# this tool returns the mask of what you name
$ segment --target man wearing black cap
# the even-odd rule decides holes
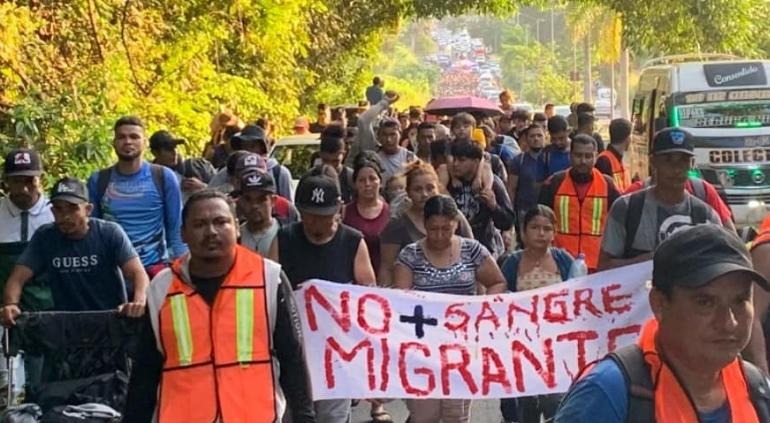
[[[240,244],[266,257],[269,253],[270,246],[281,226],[278,219],[273,217],[273,211],[276,199],[276,191],[273,179],[269,173],[256,169],[242,174],[240,184],[240,194],[238,198],[238,211],[245,217],[245,221],[240,228]]]
[[[594,422],[695,422],[744,423],[767,422],[769,417],[770,387],[764,374],[753,365],[742,360],[739,355],[748,342],[754,313],[752,300],[754,282],[764,291],[770,288],[766,279],[754,270],[748,251],[738,237],[717,225],[704,224],[677,232],[661,243],[654,254],[652,288],[649,299],[655,317],[644,326],[638,344],[619,349],[596,365],[575,384],[565,398],[556,417],[555,422],[583,423]]]
[[[154,132],[149,141],[151,151],[155,159],[153,163],[159,165],[165,166],[176,172],[180,182],[180,187],[185,198],[194,192],[207,188],[208,183],[216,172],[214,168],[209,161],[203,158],[197,158],[185,159],[177,150],[177,146],[185,144],[186,140],[179,138],[175,138],[172,134],[164,130]]]
[[[654,139],[650,162],[658,177],[655,185],[643,190],[621,198],[612,205],[603,234],[599,262],[599,270],[603,270],[649,260],[657,245],[668,236],[685,226],[709,222],[720,225],[721,221],[713,209],[705,203],[687,192],[685,188],[694,153],[692,135],[683,129],[675,128],[667,128],[657,133]]]
[[[0,200],[0,290],[4,289],[5,283],[18,259],[28,244],[29,240],[40,227],[54,221],[50,205],[41,188],[42,162],[37,152],[29,149],[18,149],[12,151],[5,157],[3,177],[3,183],[7,196]],[[42,311],[52,308],[53,302],[50,290],[45,282],[45,276],[41,275],[27,283],[20,298],[21,308],[27,311]],[[24,355],[26,383],[33,384],[39,379],[40,359],[28,353]],[[0,365],[0,387],[5,387],[8,381],[6,364],[4,360]]]
[[[294,289],[301,283],[314,278],[341,283],[354,283],[362,285],[375,285],[375,276],[363,236],[360,232],[341,223],[339,216],[341,205],[338,176],[332,167],[325,164],[312,169],[300,180],[297,190],[295,203],[301,215],[301,221],[281,228],[271,246],[269,258],[280,263]],[[315,408],[318,421],[329,423],[346,423],[350,421],[350,399],[315,401]]]
[[[282,196],[288,200],[293,202],[293,191],[291,185],[292,175],[288,168],[282,165],[276,160],[272,158],[268,158],[269,151],[267,137],[265,130],[259,126],[253,125],[247,125],[242,131],[234,135],[231,139],[231,143],[234,153],[238,151],[244,151],[256,154],[262,157],[267,163],[267,171],[271,173],[275,182],[277,189],[277,194]],[[218,189],[227,182],[227,176],[221,171],[209,182],[209,187]]]
[[[50,197],[55,222],[42,226],[34,235],[13,270],[6,284],[3,297],[2,319],[5,326],[12,325],[20,312],[20,298],[24,285],[37,274],[46,273],[49,286],[53,295],[54,309],[61,311],[83,311],[121,309],[127,316],[138,317],[144,313],[146,291],[149,281],[138,255],[124,231],[115,223],[89,217],[94,206],[89,202],[88,190],[82,182],[73,178],[64,178],[54,185]],[[128,303],[126,281],[133,283],[133,299]]]
[[[43,172],[42,162],[37,152],[29,149],[18,149],[10,152],[5,158],[3,180],[8,195],[0,200],[0,289],[2,289],[16,261],[38,228],[54,221],[49,202],[42,191],[40,178]],[[23,309],[31,311],[39,311],[51,308],[53,304],[50,291],[43,281],[35,279],[25,286],[21,300]]]
[[[235,151],[228,160],[226,168],[229,179],[229,189],[230,197],[237,201],[242,193],[242,178],[244,174],[256,171],[267,173],[267,162],[262,156],[244,151]],[[277,218],[282,223],[296,222],[299,218],[298,212],[292,203],[284,197],[275,194],[272,209],[273,216]],[[276,193],[275,179],[272,179],[273,193]],[[238,213],[241,218],[243,217],[243,211],[239,208]]]

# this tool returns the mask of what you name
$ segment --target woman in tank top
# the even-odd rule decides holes
[[[425,203],[424,212],[425,238],[409,245],[400,252],[394,273],[394,284],[396,288],[461,295],[475,295],[477,291],[477,283],[485,287],[488,294],[497,294],[505,292],[506,288],[504,279],[495,261],[487,249],[477,241],[455,235],[460,214],[454,201],[451,197],[439,195],[431,198]],[[460,423],[469,422],[471,401],[463,399],[421,399],[419,400],[407,400],[411,423]]]
[[[435,170],[430,164],[419,160],[409,164],[403,173],[406,179],[406,192],[410,202],[409,208],[397,216],[390,219],[388,224],[380,235],[380,264],[378,272],[378,281],[380,286],[391,286],[394,268],[397,256],[401,250],[409,244],[418,241],[426,236],[423,211],[426,201],[430,198],[439,194],[441,190],[438,177]],[[458,235],[472,239],[473,235],[470,226],[464,216],[458,215]]]
[[[543,205],[536,205],[525,213],[522,224],[523,229],[522,240],[525,248],[515,252],[503,260],[502,271],[507,283],[508,290],[514,292],[540,288],[567,280],[573,259],[566,250],[552,247],[556,219],[553,210]],[[541,413],[547,422],[553,418],[562,395],[543,395],[513,399],[501,399],[501,411],[505,421],[540,422]]]
[[[343,223],[359,231],[363,234],[369,253],[373,269],[378,269],[380,261],[380,235],[389,221],[390,215],[389,205],[385,202],[380,194],[382,182],[382,171],[378,156],[371,152],[362,152],[354,159],[353,174],[354,192],[353,201],[347,204],[344,209]]]

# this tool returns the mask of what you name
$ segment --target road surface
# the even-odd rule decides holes
[[[498,423],[502,422],[502,417],[499,411],[499,401],[495,400],[484,400],[482,401],[474,401],[472,405],[471,421],[475,423]],[[386,408],[391,414],[395,423],[404,423],[407,417],[407,411],[404,402],[399,400],[394,400],[386,405]],[[371,422],[370,413],[370,405],[365,401],[361,401],[359,405],[353,409],[353,415],[352,422],[355,423]]]

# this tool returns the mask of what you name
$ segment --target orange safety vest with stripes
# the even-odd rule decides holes
[[[597,270],[602,233],[608,213],[608,197],[609,189],[607,181],[602,173],[594,168],[592,172],[592,182],[582,201],[578,197],[577,190],[568,170],[555,195],[554,204],[554,211],[556,216],[555,245],[565,249],[576,258],[579,253],[584,253],[587,266],[590,271]]]
[[[605,157],[611,162],[612,175],[611,175],[617,189],[623,194],[631,184],[630,174],[626,170],[623,163],[613,152],[607,149],[597,156],[600,157]]]
[[[270,309],[265,278],[265,262],[262,257],[238,246],[234,266],[226,277],[211,307],[184,279],[183,260],[177,260],[171,265],[172,279],[158,314],[157,334],[165,357],[160,383],[158,407],[156,417],[160,423],[175,422],[195,423],[200,422],[272,422],[280,420],[276,405],[276,382],[271,351],[272,333],[269,315]]]
[[[653,319],[645,325],[638,343],[644,354],[644,359],[650,369],[654,388],[655,422],[699,422],[698,413],[688,394],[681,384],[674,371],[661,358],[655,345],[658,328],[658,321]],[[758,423],[759,419],[749,394],[749,387],[742,369],[740,358],[736,358],[721,371],[722,382],[730,405],[731,422],[752,423]]]
[[[749,249],[752,249],[766,243],[770,242],[770,215],[764,219],[759,228],[759,234],[755,238],[749,245]]]

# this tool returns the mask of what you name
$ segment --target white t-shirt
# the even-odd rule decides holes
[[[24,241],[28,241],[39,227],[45,224],[53,222],[54,218],[50,208],[49,200],[41,194],[38,200],[28,211],[27,226],[27,239],[22,241],[22,211],[7,197],[0,199],[0,243],[8,243]]]

